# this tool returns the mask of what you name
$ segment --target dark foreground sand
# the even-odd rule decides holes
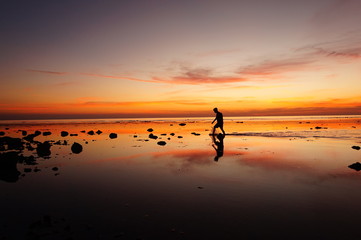
[[[357,162],[361,162],[361,124],[358,118],[262,121],[227,121],[225,127],[226,137],[208,136],[212,125],[207,121],[140,121],[105,123],[76,123],[8,124],[0,125],[0,186],[1,192],[0,239],[264,239],[268,238],[289,239],[359,239],[359,226],[361,194],[361,178]]]

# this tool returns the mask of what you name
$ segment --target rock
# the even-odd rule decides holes
[[[161,136],[166,136],[167,134],[166,133],[162,133]]]
[[[0,153],[0,180],[2,180],[8,182],[15,182],[18,180],[21,173],[17,170],[17,164],[19,157],[18,153],[13,151],[12,152]]]
[[[153,139],[157,139],[159,137],[151,133],[149,134],[149,138]]]
[[[52,170],[54,171],[58,171],[59,170],[58,167],[53,167]]]
[[[95,134],[93,130],[89,131],[88,130],[87,134],[92,135],[94,135]]]
[[[36,135],[34,136],[38,136],[41,135],[41,131],[36,130],[34,134]]]
[[[181,123],[178,125],[183,126],[187,125],[185,124],[187,123]]]
[[[79,132],[83,133],[87,133],[86,132],[85,130],[83,130]]]
[[[132,137],[136,138],[139,136],[135,135]]]
[[[157,144],[162,146],[166,145],[166,142],[164,141],[160,141],[158,142],[157,143]]]
[[[68,136],[70,134],[66,131],[61,131],[61,136],[64,137]]]
[[[316,126],[315,129],[322,129],[322,127]]]
[[[0,132],[0,136],[4,136],[5,134],[5,132],[1,131]]]
[[[360,171],[361,169],[361,163],[357,162],[355,163],[354,163],[348,166],[348,167],[357,171]]]
[[[117,134],[115,133],[110,133],[109,136],[110,139],[113,139],[117,138]]]
[[[148,132],[152,132],[155,131],[151,128],[147,129]]]
[[[71,147],[71,151],[76,154],[78,154],[82,152],[83,148],[81,144],[74,142],[72,146]]]
[[[102,132],[101,130],[97,130],[96,132],[99,136]]]
[[[30,142],[34,142],[34,137],[36,137],[36,135],[34,134],[30,134],[25,137],[23,137],[24,140]]]
[[[178,138],[184,138],[182,136],[178,136]]]
[[[22,132],[22,136],[26,136],[27,135],[27,131],[23,130],[20,132]]]
[[[171,136],[175,136],[175,133],[170,133]]]
[[[36,151],[39,157],[47,157],[51,155],[51,153],[50,149],[51,145],[49,141],[45,141],[44,143],[38,143]]]
[[[43,136],[48,136],[52,134],[50,131],[46,131],[48,132],[43,132]]]
[[[77,134],[73,133],[75,134],[70,134],[70,136],[78,136],[78,134]]]
[[[24,172],[26,172],[27,173],[32,171],[32,169],[30,168],[24,168]]]
[[[361,149],[360,146],[352,146],[352,149],[359,150]]]
[[[193,132],[190,134],[196,135],[194,136],[199,136],[201,134]]]
[[[6,137],[0,137],[0,145],[3,146],[7,146],[7,150],[16,150],[20,151],[24,149],[23,143],[24,144],[20,138],[15,138],[4,136]]]

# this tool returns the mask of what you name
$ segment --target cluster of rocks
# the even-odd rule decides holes
[[[6,136],[0,137],[0,179],[9,182],[16,182],[20,176],[24,176],[26,173],[31,172],[32,168],[26,167],[24,168],[24,172],[22,175],[17,168],[17,164],[21,164],[29,166],[36,165],[38,164],[37,161],[38,158],[48,159],[51,155],[51,149],[53,145],[68,145],[68,142],[66,140],[62,141],[37,141],[36,138],[42,134],[44,136],[48,136],[52,134],[51,132],[45,132],[35,131],[34,133],[28,134],[28,132],[24,130],[19,130],[19,131],[23,137],[22,138],[18,138]],[[82,152],[83,148],[80,143],[74,142],[71,147],[71,152],[74,154],[78,154]],[[62,136],[68,135],[68,133],[62,130],[61,135]],[[27,155],[32,154],[29,156],[25,156],[22,152],[27,149]],[[36,166],[33,170],[35,172],[41,171]],[[57,171],[59,169],[54,166],[53,171]]]

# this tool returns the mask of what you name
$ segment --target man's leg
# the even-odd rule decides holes
[[[224,135],[225,135],[225,130],[224,132],[223,126],[220,126],[220,128]]]
[[[213,126],[212,134],[214,137],[216,126],[216,125]]]

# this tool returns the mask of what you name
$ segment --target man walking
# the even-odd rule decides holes
[[[215,133],[215,129],[219,127],[225,136],[225,132],[223,128],[223,114],[220,112],[219,112],[217,108],[214,108],[213,110],[216,114],[216,116],[214,120],[213,119],[212,124],[216,121],[218,122],[214,125],[212,135],[216,134]]]

